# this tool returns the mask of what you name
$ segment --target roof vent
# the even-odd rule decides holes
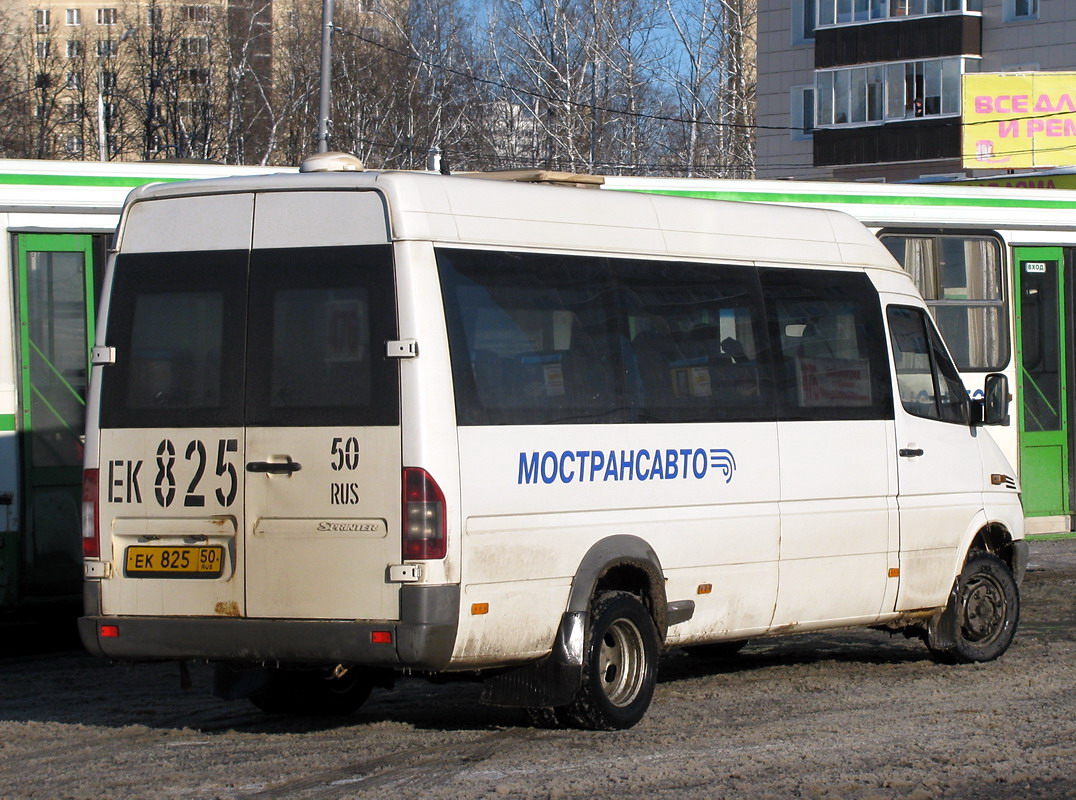
[[[304,159],[299,168],[300,173],[325,172],[361,172],[365,170],[363,162],[357,157],[351,154],[342,152],[322,152]]]

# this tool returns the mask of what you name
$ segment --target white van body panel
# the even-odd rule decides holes
[[[489,602],[489,614],[462,620],[460,647],[454,656],[464,663],[489,659],[504,640],[520,643],[532,653],[548,651],[578,566],[593,542],[619,534],[634,535],[650,543],[662,564],[669,598],[695,597],[696,617],[670,631],[674,641],[715,634],[751,635],[769,628],[777,593],[780,535],[777,426],[771,423],[737,425],[599,426],[459,428],[463,518],[464,522],[462,573],[466,596],[473,602]],[[707,583],[716,588],[712,594],[700,595],[697,589]]]
[[[325,247],[346,245],[382,243],[390,240],[382,197],[377,192],[305,192],[303,203],[296,203],[294,196],[286,193],[262,192],[257,197],[257,210],[254,220],[252,248],[259,249],[303,247]]]
[[[891,442],[893,434],[891,421],[847,421],[835,425],[823,422],[779,422],[781,494],[780,590],[773,625],[806,630],[823,621],[846,620],[848,624],[867,623],[894,609],[897,581],[889,577],[889,569],[897,565],[898,526]],[[835,576],[840,576],[840,591],[819,591],[819,587],[833,586]]]
[[[102,597],[104,613],[141,615],[174,614],[200,616],[239,616],[244,610],[245,547],[239,528],[241,517],[242,453],[227,448],[227,442],[241,442],[241,429],[102,429],[98,446],[109,458],[102,466],[101,518],[110,520],[109,550],[101,554],[111,562],[112,576]],[[189,580],[178,593],[173,578],[127,578],[125,556],[129,547],[150,545],[173,548],[195,543],[222,547],[224,559],[220,580]],[[217,476],[213,464],[224,442],[222,464],[232,466]]]
[[[250,222],[253,218],[254,196],[250,192],[202,197],[193,203],[188,197],[132,205],[121,224],[122,251],[126,253],[141,253],[247,249],[250,245]],[[198,231],[198,236],[191,236],[190,231]]]

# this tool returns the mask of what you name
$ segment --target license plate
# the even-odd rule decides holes
[[[173,547],[151,546],[130,546],[125,550],[124,573],[126,577],[170,577],[217,578],[223,574],[223,546],[183,546]]]

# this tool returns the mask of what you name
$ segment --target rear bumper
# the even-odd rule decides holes
[[[344,664],[437,671],[445,668],[451,659],[458,624],[459,586],[406,586],[401,588],[401,618],[398,622],[258,619],[210,617],[167,617],[87,615],[79,619],[79,631],[84,645],[91,654],[121,660],[160,659],[200,659],[246,663],[272,662],[315,665]],[[391,643],[373,642],[373,633],[392,632]],[[112,635],[102,636],[102,626],[110,626]]]

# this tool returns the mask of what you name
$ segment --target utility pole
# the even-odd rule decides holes
[[[317,152],[323,153],[328,151],[328,130],[330,109],[331,87],[331,68],[333,21],[335,0],[323,0],[323,11],[322,44],[320,73],[319,120]]]

